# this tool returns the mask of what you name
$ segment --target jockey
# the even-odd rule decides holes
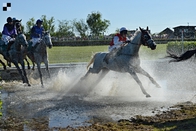
[[[11,45],[15,41],[15,37],[17,34],[16,27],[13,23],[13,19],[10,17],[7,18],[7,23],[4,25],[2,33],[2,39],[5,43],[5,44],[7,47],[7,53],[8,55],[8,51]]]
[[[123,28],[120,28],[120,33],[117,33],[113,38],[108,48],[109,52],[104,59],[104,60],[108,65],[108,60],[111,55],[113,55],[114,52],[119,48],[125,45],[125,43],[129,43],[130,42],[129,38],[125,37],[127,36],[127,29],[125,27],[121,27]]]
[[[32,27],[31,32],[32,44],[33,42],[32,46],[32,50],[34,50],[36,44],[40,42],[42,35],[42,34],[44,30],[44,28],[42,26],[43,21],[39,19],[36,21],[36,25]]]

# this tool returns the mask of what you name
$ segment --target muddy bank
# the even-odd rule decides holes
[[[5,119],[0,119],[0,129],[5,130],[27,130],[25,131],[32,130],[44,130],[71,131],[90,131],[88,130],[95,131],[99,130],[102,131],[119,131],[126,130],[141,131],[146,130],[151,131],[155,130],[160,131],[166,130],[164,131],[177,131],[181,130],[185,131],[191,131],[196,130],[196,104],[194,104],[190,102],[188,102],[184,103],[178,104],[168,108],[168,109],[164,111],[158,110],[154,110],[154,115],[152,116],[147,116],[137,115],[134,117],[129,118],[131,119],[122,119],[116,122],[117,121],[110,121],[103,118],[93,118],[89,121],[89,125],[85,125],[77,127],[69,127],[71,126],[63,127],[52,127],[50,128],[48,124],[48,120],[44,118],[35,119],[31,119],[27,120],[22,117],[8,117]]]

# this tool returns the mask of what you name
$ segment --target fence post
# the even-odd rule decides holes
[[[184,41],[183,30],[182,28],[181,35],[181,41],[182,49],[182,53],[184,53],[184,42],[183,44]]]

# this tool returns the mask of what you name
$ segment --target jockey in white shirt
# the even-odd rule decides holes
[[[123,28],[120,28],[120,33],[117,33],[113,38],[111,42],[109,47],[108,48],[109,52],[104,59],[104,60],[108,65],[108,60],[109,58],[116,50],[117,49],[125,45],[125,43],[129,43],[130,41],[128,37],[127,39],[127,29],[125,27],[121,27]]]

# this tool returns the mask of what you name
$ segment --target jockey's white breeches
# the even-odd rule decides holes
[[[4,35],[2,35],[2,39],[5,43],[6,46],[10,41],[15,41],[15,38],[11,38],[10,36],[2,34]]]
[[[32,47],[33,47],[37,44],[35,43],[39,43],[41,40],[41,38],[33,38],[31,39],[32,43]]]

